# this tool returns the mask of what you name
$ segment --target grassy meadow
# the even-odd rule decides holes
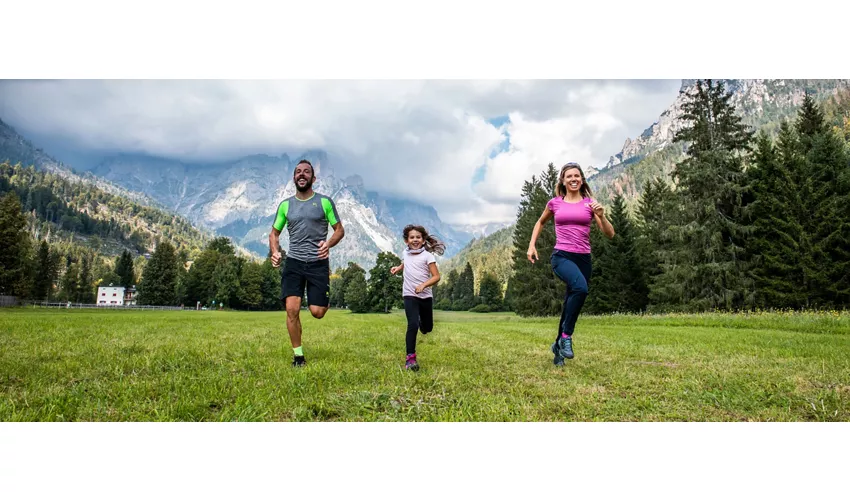
[[[850,316],[846,313],[790,313],[580,317],[574,339],[576,356],[562,367],[553,366],[550,346],[558,318],[528,319],[507,313],[482,314],[436,311],[434,332],[418,339],[419,373],[404,371],[404,313],[360,315],[334,309],[321,321],[302,311],[306,368],[294,369],[283,312],[140,311],[0,309],[0,421],[675,421],[850,421]]]

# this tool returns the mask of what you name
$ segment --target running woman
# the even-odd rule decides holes
[[[403,253],[402,264],[390,269],[393,275],[403,270],[403,299],[407,320],[405,369],[418,371],[419,367],[416,355],[416,346],[417,334],[420,329],[423,335],[433,331],[433,293],[431,287],[441,280],[434,254],[442,255],[445,250],[445,245],[435,237],[430,235],[424,227],[417,225],[408,225],[403,230],[403,236],[407,247]]]
[[[604,207],[593,199],[591,190],[586,181],[585,176],[579,164],[570,162],[562,167],[555,191],[555,197],[550,200],[534,227],[527,252],[527,257],[532,264],[539,259],[535,245],[542,228],[547,221],[554,218],[556,242],[550,261],[554,274],[568,285],[566,295],[555,341],[551,347],[554,357],[554,364],[560,366],[564,364],[564,359],[572,359],[574,355],[572,338],[576,322],[588,294],[592,270],[591,261],[590,232],[593,221],[608,239],[614,236],[614,228],[604,215]]]

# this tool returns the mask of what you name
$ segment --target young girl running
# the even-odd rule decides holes
[[[556,243],[550,259],[553,270],[557,277],[567,284],[567,291],[555,341],[551,346],[555,365],[563,365],[565,358],[570,359],[574,357],[572,339],[575,325],[588,293],[588,286],[592,273],[591,260],[590,236],[591,225],[593,221],[609,239],[614,237],[614,228],[604,215],[604,207],[592,198],[592,192],[579,165],[575,163],[567,163],[561,169],[555,192],[555,197],[550,200],[534,227],[527,253],[528,260],[533,264],[538,257],[535,243],[543,226],[549,219],[554,218]]]
[[[416,356],[416,346],[417,334],[420,329],[424,335],[433,330],[433,293],[431,287],[440,281],[440,276],[434,255],[442,255],[446,246],[436,238],[430,235],[424,227],[416,225],[407,225],[402,232],[407,247],[403,253],[402,264],[390,269],[393,275],[403,270],[403,299],[407,319],[406,348],[407,354],[405,368],[416,372],[419,368]]]

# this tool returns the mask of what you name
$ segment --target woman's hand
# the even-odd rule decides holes
[[[593,200],[590,206],[590,207],[596,216],[603,217],[604,215],[604,207],[595,200]]]
[[[527,255],[528,259],[532,264],[535,263],[535,260],[539,260],[539,257],[536,249],[534,246],[530,246],[527,252]]]

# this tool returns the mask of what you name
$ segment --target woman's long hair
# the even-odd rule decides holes
[[[424,242],[424,246],[427,251],[439,255],[443,255],[446,247],[444,243],[437,238],[429,234],[423,226],[410,224],[403,229],[403,236],[406,242],[411,229],[417,231],[422,235]]]
[[[584,173],[578,163],[570,162],[563,166],[560,171],[555,190],[555,195],[562,198],[566,195],[568,191],[563,181],[564,173],[568,170],[573,169],[577,169],[580,173],[582,184],[580,188],[580,193],[584,199],[593,197],[591,189],[587,183]]]

